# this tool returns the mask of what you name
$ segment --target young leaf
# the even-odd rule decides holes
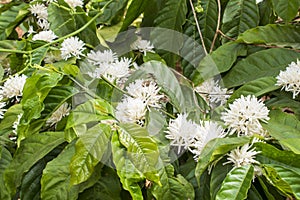
[[[285,25],[271,24],[267,24],[269,25],[257,27],[249,30],[238,36],[237,42],[239,42],[249,44],[258,44],[275,45],[281,47],[291,47],[296,49],[300,49],[300,28],[299,26]]]
[[[64,132],[45,132],[39,134],[33,135],[21,141],[20,147],[17,150],[10,165],[6,170],[5,175],[5,180],[12,194],[16,193],[16,187],[20,186],[23,174],[27,172],[35,163],[46,155],[52,150],[60,144],[64,142]]]
[[[245,32],[247,30],[255,27],[258,26],[259,20],[259,14],[257,5],[255,0],[231,0],[227,3],[222,20],[222,25],[221,29],[224,34],[229,37],[233,38],[237,38],[237,36],[241,33]],[[224,38],[223,43],[229,39]]]
[[[70,165],[71,181],[70,179],[72,185],[76,185],[85,181],[92,175],[95,166],[99,163],[109,144],[109,139],[111,134],[111,130],[109,126],[105,124],[98,124],[88,130],[85,134],[80,136],[76,143],[76,150],[75,154],[72,158]]]
[[[264,50],[250,55],[244,59],[240,61],[224,76],[223,81],[225,86],[230,88],[244,84],[262,77],[269,76],[276,76],[279,74],[280,70],[284,70],[292,61],[296,61],[300,54],[294,51],[285,49],[278,49],[274,48],[272,49]]]
[[[242,167],[234,168],[229,172],[223,182],[221,187],[216,196],[216,200],[222,200],[226,199],[231,200],[239,200],[246,199],[248,191],[251,185],[252,180],[254,175],[254,167],[250,165],[247,165]]]

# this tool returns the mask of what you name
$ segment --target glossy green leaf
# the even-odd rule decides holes
[[[5,147],[1,146],[0,147],[0,191],[1,191],[0,195],[0,199],[10,199],[11,197],[8,188],[6,186],[4,178],[4,172],[8,166],[9,166],[12,159],[12,157],[10,153]]]
[[[246,96],[249,95],[254,95],[257,97],[261,96],[269,92],[279,89],[280,87],[275,85],[277,81],[276,78],[272,77],[263,77],[249,82],[245,84],[235,91],[231,96],[228,101],[229,102],[233,102],[235,98],[236,99],[238,98],[242,95]]]
[[[233,65],[236,61],[239,55],[240,56],[245,56],[247,53],[246,45],[240,44],[233,42],[229,42],[221,46],[210,54],[205,57],[204,58],[199,64],[196,69],[191,76],[192,81],[197,85],[207,79],[224,72],[228,71]]]
[[[211,163],[219,158],[223,156],[231,150],[237,147],[245,144],[249,142],[250,139],[246,137],[241,137],[237,138],[219,138],[209,141],[203,149],[199,157],[198,162],[196,168],[195,175],[199,183],[199,180],[202,174]]]
[[[121,129],[119,135],[119,139],[122,145],[126,147],[128,157],[137,169],[143,173],[147,179],[157,183],[159,183],[159,177],[157,169],[155,167],[158,161],[159,154],[158,147],[156,143],[149,135],[146,129],[139,126],[135,124],[120,124]]]
[[[238,37],[237,42],[240,42],[250,44],[258,44],[275,45],[281,47],[291,47],[296,49],[300,49],[300,28],[299,26],[285,25],[267,24],[269,25],[254,28],[247,31],[242,34]]]
[[[279,143],[286,147],[292,151],[297,154],[300,154],[300,148],[298,144],[299,144],[300,140],[300,122],[295,116],[279,111],[274,111],[270,113],[270,119],[267,124],[262,124],[265,129],[268,130],[269,134],[273,137],[279,141]]]
[[[259,20],[259,13],[257,5],[255,0],[231,0],[227,3],[222,20],[222,25],[221,29],[224,34],[229,37],[233,38],[237,38],[238,35],[246,31],[247,30],[255,27],[258,26]],[[223,41],[224,42],[229,40],[225,38]]]
[[[234,168],[226,175],[226,177],[222,183],[222,185],[216,196],[216,200],[221,200],[225,199],[232,200],[242,200],[247,198],[247,194],[251,184],[254,174],[254,167],[250,165],[247,165],[242,167]]]
[[[38,160],[42,158],[46,155],[52,150],[60,144],[64,142],[64,137],[63,132],[45,132],[39,134],[30,136],[22,141],[14,156],[12,161],[5,173],[5,180],[9,189],[10,187],[11,195],[15,193],[16,189],[21,183],[22,175],[27,172]]]
[[[294,51],[285,49],[278,49],[274,48],[272,49],[264,50],[250,55],[246,58],[240,61],[224,76],[223,81],[225,86],[230,88],[244,84],[262,77],[271,76],[276,76],[279,74],[280,70],[284,70],[292,61],[296,61],[300,54]]]
[[[122,145],[119,140],[119,138],[117,132],[116,132],[114,133],[113,133],[111,142],[112,150],[113,161],[117,170],[117,173],[119,177],[123,187],[126,190],[131,194],[133,200],[143,200],[143,197],[141,189],[138,183],[144,180],[145,177],[143,175],[133,164],[130,159],[126,156],[126,150]]]
[[[107,102],[101,99],[92,99],[78,106],[70,113],[66,127],[66,129],[67,129],[92,122],[98,122],[101,120],[109,119],[113,119],[113,107]]]
[[[42,48],[37,48],[37,49],[33,51],[32,56],[32,58],[31,63],[34,64],[40,65],[41,63],[45,57],[47,52],[48,52],[49,48],[50,47],[44,47]]]
[[[85,134],[80,136],[76,143],[76,151],[74,156],[73,156],[70,164],[71,180],[70,180],[72,185],[76,185],[85,181],[93,174],[94,168],[101,160],[103,155],[106,151],[109,145],[109,141],[111,133],[111,129],[108,125],[104,124],[98,124],[88,130]]]
[[[269,182],[286,195],[290,197],[295,196],[297,200],[298,199],[300,198],[300,172],[299,170],[295,170],[292,168],[284,167],[280,165],[272,164],[266,164],[262,166],[265,171],[264,175],[266,176]]]
[[[156,199],[172,199],[176,200],[189,199],[194,199],[194,189],[190,183],[181,175],[179,173],[176,177],[174,174],[174,167],[170,164],[165,165],[167,166],[159,166],[162,168],[159,170],[160,180],[162,185],[160,187],[158,184],[154,184],[152,188],[151,187],[151,192]]]
[[[74,16],[67,10],[63,8],[63,5],[54,4],[50,4],[48,7],[47,11],[48,13],[48,20],[50,24],[50,28],[57,36],[61,37],[71,33],[77,30],[76,25],[74,18]]]
[[[27,9],[29,7],[28,4],[24,3],[16,3],[14,4],[10,4],[8,9],[0,13],[0,40],[4,40],[5,39],[13,32],[15,27],[20,23],[29,12]]]
[[[285,21],[285,22],[289,22],[294,18],[296,17],[298,10],[300,6],[300,4],[299,0],[272,0],[274,7],[275,10],[279,17]]]

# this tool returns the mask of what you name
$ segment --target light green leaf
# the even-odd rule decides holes
[[[257,97],[261,96],[269,92],[279,89],[280,87],[275,85],[277,81],[276,78],[272,77],[263,77],[249,82],[245,84],[235,91],[231,96],[228,101],[229,103],[234,101],[235,99],[240,97],[242,95],[246,96],[249,95],[254,95]]]
[[[4,115],[4,117],[1,122],[0,125],[0,130],[2,130],[8,128],[12,128],[14,122],[18,119],[18,115],[22,113],[23,113],[21,104],[16,104],[8,108]]]
[[[1,146],[0,147],[0,189],[1,193],[0,194],[0,199],[11,199],[11,197],[8,188],[6,186],[4,179],[4,172],[5,170],[9,165],[12,159],[12,157],[10,153],[5,147]]]
[[[291,47],[296,49],[300,49],[300,28],[299,26],[285,25],[267,24],[269,25],[254,28],[247,31],[242,34],[238,37],[237,42],[239,42],[249,44],[259,44],[274,45],[280,47]]]
[[[67,129],[92,122],[98,122],[102,120],[109,119],[113,119],[113,108],[109,103],[104,100],[100,99],[92,99],[78,106],[70,113],[66,127],[66,129]]]
[[[230,88],[244,84],[262,77],[271,76],[276,76],[279,74],[280,70],[284,70],[292,61],[296,61],[300,54],[294,51],[285,49],[278,49],[274,48],[272,49],[264,50],[250,55],[246,58],[240,61],[224,76],[223,81],[225,86]]]
[[[149,135],[146,129],[139,126],[135,124],[120,124],[119,139],[122,145],[126,147],[128,157],[137,169],[143,173],[147,179],[157,183],[159,183],[159,177],[157,169],[155,167],[158,161],[159,154],[158,147],[156,143]]]
[[[8,8],[5,10],[0,12],[0,40],[4,40],[13,32],[15,27],[20,23],[29,12],[27,9],[29,7],[27,3],[22,3],[14,3],[8,4]]]
[[[143,197],[141,189],[138,183],[144,180],[145,177],[143,175],[133,164],[126,154],[126,150],[122,145],[119,140],[119,138],[117,132],[114,132],[112,136],[111,144],[112,148],[113,161],[117,170],[117,173],[119,177],[123,187],[126,190],[131,194],[133,200],[143,200]]]
[[[70,180],[72,185],[76,185],[85,181],[93,174],[94,168],[101,160],[108,147],[111,133],[111,130],[109,126],[105,124],[98,124],[88,130],[85,134],[80,136],[76,143],[76,152],[72,159],[70,164],[71,180]]]
[[[220,138],[214,139],[208,142],[200,154],[196,168],[195,175],[199,183],[200,178],[202,174],[209,165],[219,158],[223,156],[231,150],[237,147],[245,144],[249,142],[250,140],[249,138],[245,137],[241,137],[237,138]]]
[[[159,184],[154,184],[151,188],[151,192],[156,199],[172,199],[176,200],[189,199],[194,199],[194,189],[192,185],[181,175],[179,173],[176,177],[174,174],[174,167],[170,164],[165,165],[167,166],[160,166],[161,168],[159,171],[160,179],[162,186],[157,185]]]
[[[254,167],[250,165],[249,165],[237,168],[233,168],[227,175],[223,182],[221,187],[216,196],[216,200],[222,200],[226,199],[227,200],[242,200],[247,198],[247,193],[251,185],[252,180],[254,175]]]
[[[279,17],[285,21],[287,23],[291,21],[292,19],[296,17],[298,10],[300,6],[300,4],[299,0],[272,0],[274,7],[275,10]]]
[[[5,175],[5,180],[12,194],[16,193],[16,187],[20,186],[23,174],[27,172],[34,164],[46,155],[52,150],[60,144],[64,142],[64,132],[45,132],[30,136],[22,141],[21,142],[20,146],[17,150],[10,165],[6,170]]]
[[[259,13],[257,5],[255,0],[231,0],[227,3],[222,20],[222,25],[221,29],[224,34],[229,37],[233,38],[237,38],[238,35],[246,31],[247,30],[255,27],[258,26],[259,20]],[[223,43],[229,39],[224,38]]]
[[[221,46],[210,54],[205,57],[204,58],[196,69],[192,74],[191,77],[192,81],[197,85],[205,80],[206,80],[214,76],[224,72],[228,71],[236,61],[238,56],[245,56],[247,53],[246,45],[240,44],[233,42],[229,42]],[[229,55],[228,52],[232,52]]]

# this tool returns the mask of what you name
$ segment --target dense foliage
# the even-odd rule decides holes
[[[299,0],[192,0],[47,0],[30,1],[7,1],[0,4],[0,97],[0,199],[20,199],[24,200],[47,199],[114,199],[253,199],[300,199],[300,60]]]

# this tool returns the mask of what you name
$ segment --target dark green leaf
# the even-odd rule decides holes
[[[222,200],[226,199],[231,200],[242,200],[247,198],[247,194],[251,184],[254,174],[254,167],[250,165],[247,165],[242,167],[234,168],[229,172],[223,182],[221,187],[216,196],[216,200]]]
[[[5,170],[9,165],[12,159],[12,157],[10,153],[5,147],[1,146],[0,147],[0,189],[1,193],[0,194],[0,199],[10,199],[11,197],[8,188],[6,186],[4,179],[4,172]]]
[[[285,21],[286,22],[290,22],[297,14],[298,10],[300,6],[300,4],[299,0],[272,0],[273,2],[274,8],[279,17]]]

